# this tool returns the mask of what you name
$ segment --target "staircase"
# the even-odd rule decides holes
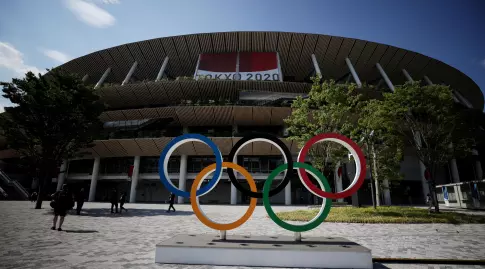
[[[22,199],[27,200],[29,199],[29,194],[27,190],[16,180],[12,179],[0,169],[0,177],[4,184],[8,187],[10,187],[14,189],[19,195]],[[4,199],[5,198],[7,197],[7,193],[4,188],[0,187],[0,195],[2,195]]]

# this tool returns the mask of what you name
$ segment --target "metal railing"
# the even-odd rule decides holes
[[[27,201],[29,198],[29,194],[25,188],[16,180],[12,179],[6,174],[5,174],[3,170],[0,169],[0,178],[10,186],[13,186],[19,194],[21,194]]]

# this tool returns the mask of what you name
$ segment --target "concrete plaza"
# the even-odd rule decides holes
[[[154,264],[155,245],[161,241],[179,233],[192,234],[218,233],[201,224],[192,212],[190,205],[176,205],[177,213],[166,213],[167,205],[151,204],[126,204],[127,213],[111,214],[107,203],[86,203],[81,215],[67,215],[62,232],[49,230],[52,225],[52,212],[48,202],[44,202],[42,210],[34,210],[34,203],[26,202],[0,201],[0,268],[214,268],[210,266],[164,265]],[[485,255],[485,225],[415,224],[410,225],[392,224],[360,224],[324,223],[316,229],[306,233],[302,236],[334,236],[345,237],[371,249],[374,257],[385,258],[475,259],[483,259]],[[231,234],[250,235],[292,235],[275,224],[267,217],[263,206],[258,206],[250,220],[239,228],[228,232],[228,238]],[[245,212],[247,206],[204,205],[203,208],[207,215],[217,221],[224,222],[234,221]],[[478,266],[461,266],[376,264],[375,268],[481,268]],[[275,206],[275,211],[286,211],[303,208],[293,206]]]

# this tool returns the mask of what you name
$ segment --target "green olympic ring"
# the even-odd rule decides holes
[[[288,164],[284,163],[276,168],[268,177],[264,184],[263,191],[263,203],[266,210],[270,218],[279,226],[287,230],[295,232],[303,232],[308,231],[315,228],[321,224],[327,217],[330,211],[332,204],[332,199],[324,198],[325,202],[322,205],[319,212],[313,219],[306,223],[300,225],[296,225],[288,223],[280,219],[273,210],[270,203],[269,197],[269,193],[271,185],[275,177],[280,173],[288,168]],[[320,172],[309,164],[297,162],[293,162],[293,168],[303,168],[311,174],[316,178],[320,186],[320,188],[326,191],[330,191],[330,186],[325,176]]]

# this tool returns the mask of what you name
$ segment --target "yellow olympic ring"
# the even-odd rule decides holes
[[[199,201],[197,195],[197,191],[200,186],[207,175],[211,172],[215,170],[216,165],[215,163],[208,166],[201,171],[196,177],[192,185],[190,193],[191,205],[194,213],[199,220],[204,224],[209,227],[214,229],[223,231],[230,230],[234,229],[240,226],[244,223],[250,218],[254,211],[256,207],[257,203],[257,198],[251,198],[248,210],[241,218],[231,223],[224,224],[215,222],[209,219],[203,212],[200,207]],[[256,184],[254,180],[247,170],[240,166],[234,163],[230,162],[223,162],[222,167],[230,168],[234,169],[242,174],[246,179],[249,185],[251,191],[256,192],[257,190]],[[217,183],[213,185],[215,186]]]

